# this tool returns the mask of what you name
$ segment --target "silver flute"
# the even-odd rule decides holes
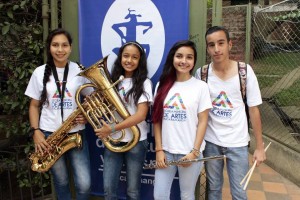
[[[195,162],[202,162],[211,160],[224,159],[227,157],[224,155],[216,155],[218,156],[214,156],[197,159],[185,160],[170,161],[166,162],[167,167],[168,166],[172,165],[176,165],[187,164]],[[149,169],[158,168],[157,164],[148,164],[143,167],[143,169]]]

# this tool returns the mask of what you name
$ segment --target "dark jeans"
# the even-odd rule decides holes
[[[127,165],[126,166],[127,195],[127,200],[140,200],[141,178],[142,172],[145,159],[148,148],[148,140],[138,141],[137,145],[130,150],[122,153],[118,152],[112,152],[106,148],[104,154],[104,170],[103,174],[104,190],[105,200],[118,200],[118,186],[120,178],[120,175],[123,164]]]

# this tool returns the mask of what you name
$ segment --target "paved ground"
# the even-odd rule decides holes
[[[248,198],[250,200],[300,200],[300,189],[298,186],[286,179],[278,173],[271,168],[265,164],[262,164],[261,166],[255,169],[247,188]],[[231,200],[228,178],[226,170],[225,169],[224,174],[223,200]],[[252,157],[250,154],[249,158],[251,161]]]

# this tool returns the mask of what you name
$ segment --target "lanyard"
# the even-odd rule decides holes
[[[69,67],[68,62],[65,67],[63,78],[62,86],[62,90],[60,90],[60,85],[58,77],[58,74],[55,66],[52,66],[52,70],[55,81],[59,95],[61,100],[60,104],[61,108],[61,113],[62,121],[63,123],[63,102],[64,96],[67,80],[68,73],[69,69]]]

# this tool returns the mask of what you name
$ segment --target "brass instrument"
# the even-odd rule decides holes
[[[106,57],[79,73],[78,75],[85,77],[91,81],[92,83],[82,85],[76,92],[76,97],[75,97],[78,107],[65,121],[61,126],[46,139],[46,142],[52,147],[50,152],[44,152],[44,154],[37,152],[32,153],[29,158],[32,164],[31,168],[33,171],[42,172],[48,171],[55,162],[68,150],[75,147],[81,147],[82,141],[79,133],[70,135],[68,134],[71,129],[77,125],[74,120],[79,114],[83,114],[95,130],[102,127],[101,119],[105,120],[110,124],[115,124],[120,123],[115,116],[116,112],[123,120],[131,116],[124,105],[115,87],[115,86],[122,78],[113,84],[106,66],[107,60],[107,55]],[[103,144],[110,150],[114,152],[124,152],[129,150],[136,145],[140,138],[140,132],[138,126],[132,126],[130,129],[132,133],[132,140],[122,145],[117,145],[125,136],[125,130],[120,130],[121,136],[115,139],[110,136],[102,140]],[[87,87],[91,87],[96,88],[94,92],[86,97],[83,103],[80,102],[80,91]]]
[[[224,155],[220,155],[218,156],[214,156],[197,159],[185,160],[170,161],[166,162],[166,165],[169,166],[174,165],[178,165],[187,164],[195,162],[202,162],[212,160],[220,159],[224,159],[227,157]],[[155,164],[149,164],[145,166],[144,165],[143,169],[150,169],[157,168],[159,167]]]

